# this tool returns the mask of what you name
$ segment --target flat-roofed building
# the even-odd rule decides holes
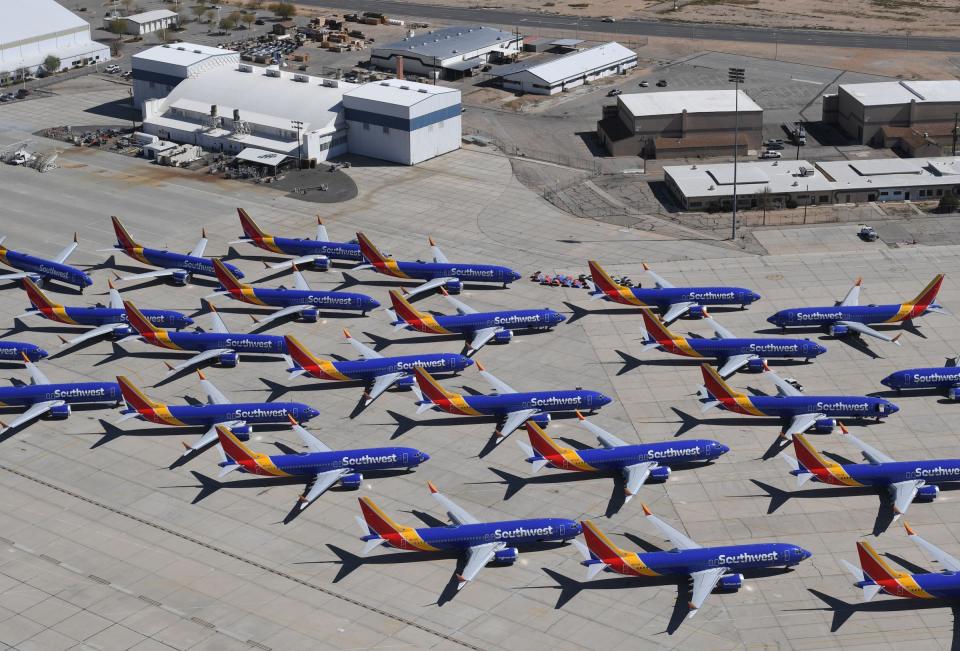
[[[397,71],[399,58],[403,59],[403,70],[405,75],[411,74],[431,78],[457,78],[476,70],[489,62],[496,63],[508,60],[521,51],[524,36],[490,27],[473,25],[441,28],[406,37],[399,41],[374,47],[371,52],[370,64],[376,68],[393,71]]]
[[[116,17],[109,16],[104,18],[105,27],[115,20],[123,21],[124,33],[132,35],[144,35],[165,29],[175,28],[180,20],[178,14],[168,9],[158,9],[128,16]]]
[[[20,70],[34,75],[50,55],[59,59],[59,71],[107,61],[111,59],[109,46],[92,40],[90,24],[53,0],[8,0],[0,5],[3,9],[3,20],[0,24],[0,70],[18,78]]]
[[[188,43],[178,43],[153,47],[135,54],[131,59],[134,106],[142,112],[146,100],[166,97],[176,86],[186,79],[197,77],[205,71],[224,66],[236,67],[240,60],[239,52],[210,46]]]
[[[547,95],[559,93],[609,75],[620,74],[636,66],[638,58],[634,51],[616,42],[611,42],[562,56],[525,62],[519,62],[499,68],[493,72],[504,89],[519,92]],[[562,41],[553,41],[554,44],[562,42],[579,43],[575,38]]]

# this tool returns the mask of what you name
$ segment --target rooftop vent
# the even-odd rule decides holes
[[[178,46],[177,49],[181,51],[185,51],[185,48],[181,46]]]
[[[305,83],[309,81],[309,77],[307,75],[301,74],[295,74],[292,79],[296,82]]]
[[[202,53],[201,50],[197,49],[193,50],[193,52],[197,54],[201,54]]]
[[[322,86],[327,87],[335,88],[339,87],[339,81],[332,79],[323,79]]]
[[[379,85],[384,86],[390,86],[389,82],[383,81],[379,83],[381,84]]]
[[[418,89],[418,92],[425,94],[429,92],[425,89],[421,88],[422,89]]]
[[[410,87],[406,85],[401,85],[400,88],[404,90],[410,90]]]
[[[280,70],[275,68],[266,68],[265,75],[269,77],[280,78],[281,74]]]
[[[252,66],[245,64],[240,64],[238,67],[238,71],[247,73],[251,73],[253,70]]]

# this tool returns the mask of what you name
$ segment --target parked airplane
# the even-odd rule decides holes
[[[534,473],[546,466],[558,469],[579,472],[619,472],[624,478],[624,490],[627,502],[634,496],[647,480],[666,481],[674,467],[697,462],[713,461],[729,451],[729,447],[712,440],[683,440],[643,444],[629,444],[589,421],[578,410],[577,415],[581,425],[596,435],[602,447],[597,449],[575,449],[561,446],[533,421],[526,422],[530,445],[516,441],[525,453]]]
[[[446,390],[422,367],[413,368],[420,398],[417,402],[417,414],[435,408],[455,415],[478,416],[497,416],[500,420],[495,431],[498,443],[529,419],[542,426],[549,424],[551,412],[567,412],[585,410],[592,412],[610,403],[612,399],[599,392],[580,389],[530,392],[518,392],[488,372],[477,362],[480,375],[494,388],[494,393],[486,395],[461,395]]]
[[[356,233],[365,263],[356,269],[369,268],[379,273],[401,279],[413,279],[426,281],[409,292],[413,295],[441,287],[452,293],[460,293],[464,283],[482,282],[487,283],[502,283],[504,288],[510,283],[521,278],[521,274],[504,266],[481,264],[465,264],[451,263],[431,238],[429,241],[432,251],[434,262],[414,261],[398,261],[381,253],[363,233]]]
[[[945,392],[948,398],[952,400],[960,400],[960,368],[957,364],[957,357],[947,358],[944,367],[914,368],[897,371],[887,376],[881,380],[881,384],[895,390],[899,393],[904,389],[937,389]]]
[[[267,354],[286,355],[287,348],[283,337],[258,334],[231,333],[215,309],[211,305],[211,316],[213,332],[174,332],[154,325],[129,301],[124,301],[123,305],[127,313],[128,321],[137,334],[132,335],[148,344],[175,351],[199,351],[196,355],[176,365],[167,364],[171,373],[195,366],[207,360],[214,359],[222,366],[231,368],[237,366],[240,354]]]
[[[63,249],[58,255],[51,259],[47,259],[6,248],[2,244],[7,236],[0,237],[0,263],[21,271],[14,273],[0,274],[0,281],[8,281],[29,278],[38,283],[52,279],[71,285],[77,286],[82,293],[84,288],[93,284],[92,280],[89,275],[79,269],[64,263],[78,245],[78,240],[75,232],[73,242]]]
[[[430,492],[446,511],[451,521],[451,526],[416,528],[398,525],[368,497],[359,498],[363,518],[357,520],[366,533],[361,539],[366,542],[361,553],[365,556],[381,545],[404,550],[427,551],[453,550],[466,552],[466,562],[462,572],[457,575],[457,590],[461,589],[469,582],[489,563],[511,565],[517,560],[520,546],[545,541],[566,541],[574,539],[580,532],[580,525],[574,520],[555,518],[537,518],[486,522],[482,522],[440,492],[433,484],[428,482]]]
[[[749,371],[762,371],[767,358],[802,358],[806,361],[826,352],[826,348],[815,342],[805,339],[767,338],[738,338],[708,315],[705,307],[702,314],[716,334],[716,338],[688,338],[672,333],[653,312],[646,308],[641,308],[645,327],[642,332],[644,343],[644,352],[655,348],[678,355],[697,358],[715,358],[717,362],[719,376],[726,378],[745,366]]]
[[[8,424],[0,421],[0,434],[38,418],[46,416],[53,420],[64,420],[71,414],[71,405],[81,403],[106,403],[119,404],[121,399],[120,388],[113,382],[51,383],[47,377],[25,354],[22,358],[31,376],[31,384],[0,388],[0,407],[28,407],[25,411]]]
[[[780,417],[786,425],[780,436],[788,439],[813,427],[817,433],[830,433],[836,425],[838,418],[874,418],[878,420],[897,412],[900,408],[885,399],[865,396],[838,396],[806,395],[765,367],[765,372],[778,388],[778,396],[751,396],[732,390],[712,367],[701,364],[705,391],[709,399],[703,406],[703,412],[716,407],[735,413],[753,416]]]
[[[895,520],[905,513],[914,500],[929,502],[937,498],[940,483],[960,481],[960,459],[940,459],[899,462],[848,433],[847,429],[840,424],[844,436],[860,449],[868,463],[850,464],[841,464],[824,457],[801,435],[795,436],[793,441],[796,458],[781,454],[791,468],[791,474],[797,477],[798,488],[810,479],[831,485],[860,487],[871,486],[887,490],[892,500]]]
[[[363,473],[402,469],[409,471],[429,459],[429,455],[415,448],[403,447],[390,447],[332,450],[290,417],[290,423],[304,445],[310,451],[297,454],[269,455],[254,452],[244,445],[230,429],[223,425],[216,425],[217,436],[225,458],[219,465],[221,478],[233,470],[262,476],[281,477],[303,476],[309,478],[308,486],[299,499],[301,511],[335,484],[339,483],[343,488],[357,489],[364,480]]]
[[[316,322],[321,310],[338,310],[359,311],[364,314],[380,306],[379,302],[364,294],[313,290],[309,286],[297,267],[293,265],[294,275],[294,288],[258,288],[241,282],[221,260],[217,259],[214,262],[217,277],[225,290],[216,292],[210,296],[226,295],[236,300],[258,306],[281,307],[275,312],[256,321],[262,325],[290,315],[297,315],[305,322]]]
[[[343,330],[346,339],[361,356],[360,360],[332,361],[318,358],[292,336],[285,336],[286,348],[289,352],[288,361],[291,378],[306,374],[316,379],[346,382],[355,381],[364,381],[366,385],[364,391],[365,407],[393,385],[413,386],[414,380],[411,372],[414,367],[422,367],[434,372],[458,372],[473,364],[472,360],[461,355],[445,353],[441,354],[422,354],[392,357],[385,357],[352,337],[347,329]]]
[[[362,261],[360,246],[354,242],[331,242],[321,218],[317,217],[316,239],[278,237],[268,234],[262,230],[243,208],[237,208],[244,235],[241,239],[229,243],[248,243],[269,252],[298,256],[292,259],[269,265],[270,269],[285,269],[293,265],[301,266],[308,264],[321,271],[326,271],[329,267],[331,259],[336,260]]]
[[[49,356],[48,352],[35,344],[5,340],[0,340],[0,361],[9,361],[22,362],[24,358],[32,362],[36,362]]]
[[[843,563],[856,580],[855,585],[863,590],[863,598],[865,602],[872,600],[881,591],[892,596],[919,599],[955,599],[960,596],[960,561],[921,537],[905,522],[904,526],[909,538],[923,551],[939,564],[941,568],[939,572],[920,573],[909,573],[893,569],[873,548],[868,541],[856,541],[860,564],[859,568],[844,560]]]
[[[738,305],[743,308],[760,299],[760,295],[747,288],[723,286],[691,287],[677,287],[656,274],[644,263],[644,269],[655,281],[656,288],[626,287],[615,282],[596,261],[588,261],[594,288],[591,294],[594,300],[601,298],[622,304],[643,307],[655,307],[661,311],[663,323],[669,324],[684,315],[694,318],[703,317],[703,305]]]
[[[66,345],[73,345],[108,334],[116,340],[135,334],[135,330],[128,324],[122,298],[109,280],[110,307],[67,307],[54,302],[29,278],[24,278],[22,282],[32,308],[20,316],[39,316],[55,322],[72,325],[96,326],[77,337],[68,340],[61,337]],[[179,329],[192,325],[193,320],[179,312],[168,310],[145,310],[141,313],[151,323],[160,328]]]
[[[390,295],[393,307],[388,312],[396,329],[407,329],[429,334],[463,334],[468,339],[463,352],[469,357],[491,341],[500,344],[511,342],[514,329],[531,330],[549,330],[566,320],[564,316],[553,310],[546,308],[538,310],[514,310],[491,312],[479,312],[462,302],[446,294],[445,298],[457,309],[458,315],[434,315],[417,310],[397,290],[391,290]]]
[[[849,334],[867,335],[881,340],[897,343],[901,334],[891,337],[870,327],[869,324],[879,324],[905,322],[930,313],[947,313],[945,309],[935,301],[944,279],[944,274],[939,274],[909,303],[859,306],[859,297],[862,280],[858,278],[843,300],[833,306],[800,308],[781,310],[766,320],[782,329],[792,326],[822,326],[830,336],[839,336]]]
[[[252,424],[275,423],[287,423],[290,416],[302,424],[319,415],[318,411],[302,403],[284,402],[231,403],[199,370],[200,383],[208,398],[208,405],[170,405],[151,399],[141,392],[130,380],[122,376],[116,377],[127,406],[118,422],[134,418],[162,425],[181,426],[204,426],[209,428],[196,442],[189,446],[184,442],[185,455],[200,449],[217,440],[216,424],[226,425],[236,434],[245,438],[249,436]]]
[[[589,520],[581,523],[586,544],[574,541],[584,558],[583,564],[587,569],[587,579],[593,579],[601,570],[631,576],[689,575],[692,586],[688,619],[694,616],[714,589],[735,592],[741,588],[744,580],[743,571],[763,568],[780,567],[789,568],[811,557],[811,552],[790,543],[762,543],[708,547],[703,547],[652,514],[648,506],[642,505],[645,516],[675,548],[669,551],[635,553],[619,548]]]
[[[181,254],[162,249],[147,248],[136,242],[128,233],[117,217],[110,217],[119,243],[110,248],[102,251],[121,251],[135,260],[151,266],[161,267],[161,269],[118,278],[123,281],[170,276],[175,285],[185,285],[193,275],[206,276],[215,276],[212,258],[202,257],[208,241],[204,230],[200,239],[190,254]],[[243,273],[234,265],[227,265],[233,275],[243,279]]]

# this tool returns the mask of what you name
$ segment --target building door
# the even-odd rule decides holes
[[[910,192],[908,191],[907,190],[904,194],[904,198],[905,200],[909,200],[910,198]]]

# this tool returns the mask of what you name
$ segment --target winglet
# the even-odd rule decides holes
[[[316,216],[317,224],[319,225],[323,225],[323,221],[319,214]]]
[[[770,372],[771,370],[768,365],[767,361],[764,358],[762,367],[764,372]]]
[[[837,424],[842,434],[849,434],[849,429],[844,426],[842,422],[838,421]]]
[[[712,318],[710,314],[708,312],[706,307],[702,305],[701,311],[704,319],[705,318]]]
[[[650,269],[649,265],[647,263],[643,262],[642,265],[645,271],[649,271]]]
[[[175,370],[174,368],[169,362],[165,361],[164,362],[169,371],[173,371]]]
[[[578,420],[582,421],[586,420],[586,417],[578,410],[575,411]]]
[[[78,243],[78,235],[75,231],[73,239],[74,243]]]
[[[348,329],[344,327],[343,332],[345,338],[351,338],[351,336]]]
[[[21,351],[21,356],[23,359],[25,363],[31,363],[29,358],[26,353]]]
[[[858,277],[855,282],[854,285],[855,286],[861,286],[862,284],[862,277]]]
[[[108,277],[108,286],[110,290],[115,289],[115,287],[113,284],[112,279],[111,281]]]
[[[206,228],[202,228],[202,237],[203,239],[207,239],[207,235],[205,229]]]
[[[652,512],[646,504],[642,503],[641,502],[641,506],[645,516],[652,516]]]
[[[433,481],[429,481],[427,482],[429,490],[433,494],[435,494],[440,492],[438,488],[431,482]]]
[[[428,236],[428,240],[429,244],[431,247],[436,246],[434,241],[431,236]]]
[[[478,370],[481,372],[485,372],[486,370],[485,368],[479,360],[476,360],[475,362]]]
[[[900,345],[898,340],[902,337],[903,333],[899,333],[891,339],[891,343],[893,343],[897,345]]]
[[[449,296],[449,294],[445,288],[446,287],[441,286],[439,289],[442,295],[447,296]]]
[[[183,446],[185,450],[190,451],[193,449],[184,441],[181,441],[181,445]]]
[[[300,425],[292,415],[288,413],[288,421],[290,422],[291,426],[295,426]]]
[[[918,535],[916,533],[905,520],[904,523],[904,527],[906,532],[908,536],[914,536]]]
[[[203,372],[199,369],[198,368],[197,373],[201,381],[205,381],[207,379],[206,378]]]
[[[297,265],[292,263],[291,268],[293,272],[298,272],[300,271]]]

